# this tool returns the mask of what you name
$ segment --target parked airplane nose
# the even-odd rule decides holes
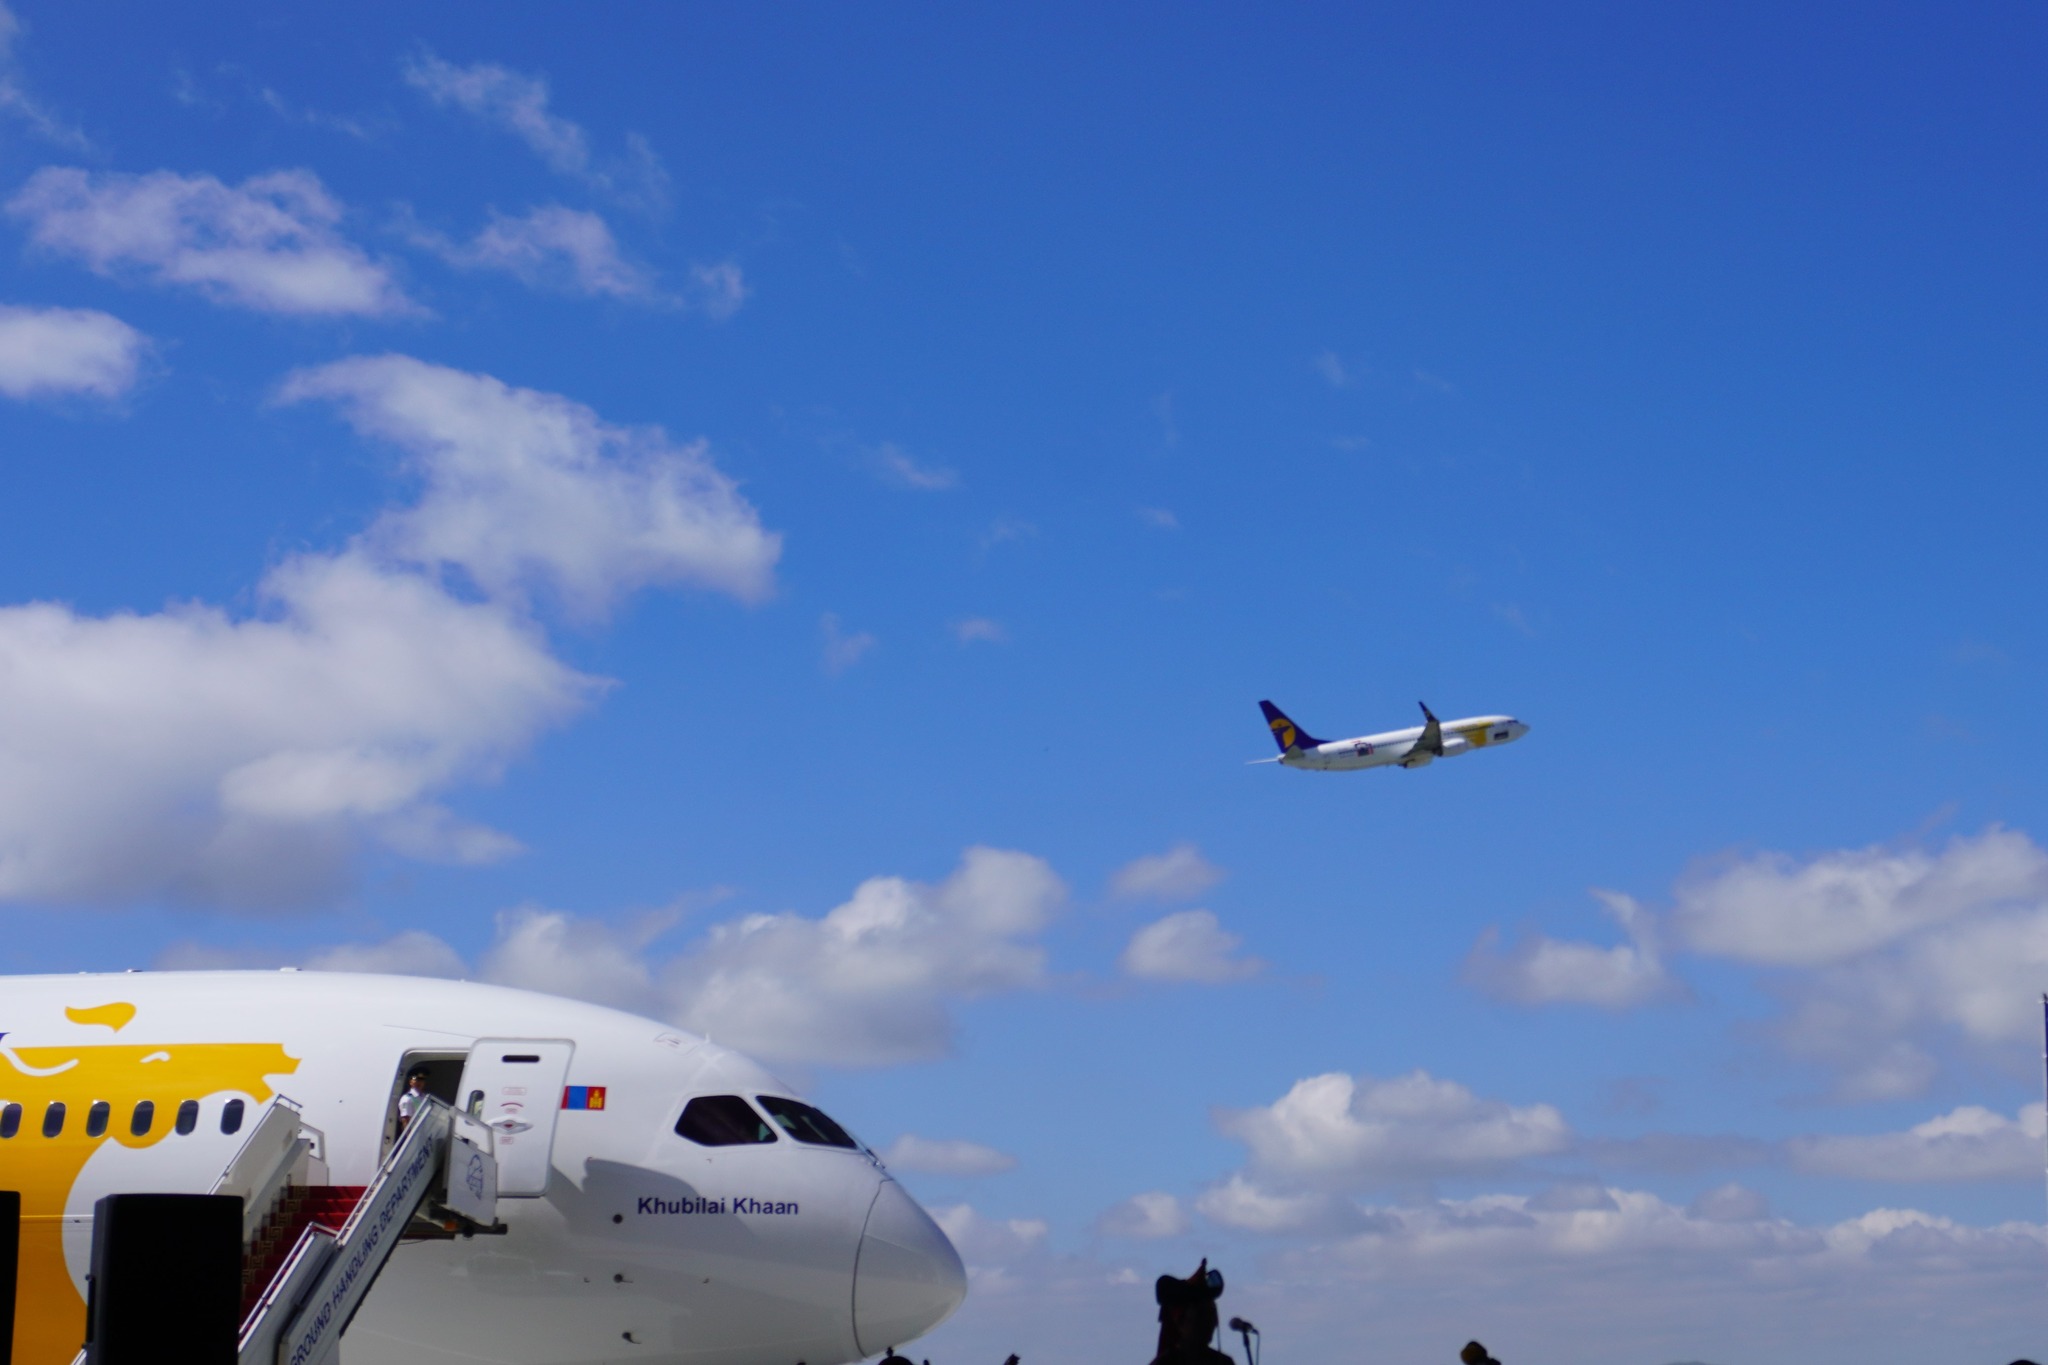
[[[908,1342],[944,1321],[959,1305],[966,1295],[966,1275],[957,1251],[932,1218],[892,1180],[884,1181],[870,1210],[858,1252],[853,1299],[854,1332],[859,1349],[869,1356]]]

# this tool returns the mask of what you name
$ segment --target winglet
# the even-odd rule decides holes
[[[1428,707],[1425,702],[1417,702],[1427,723],[1432,725],[1439,724],[1438,719],[1431,711]]]
[[[1316,747],[1324,742],[1310,735],[1299,727],[1269,700],[1262,700],[1259,704],[1277,744],[1283,754],[1303,749]]]

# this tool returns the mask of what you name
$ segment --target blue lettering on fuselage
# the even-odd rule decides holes
[[[798,1201],[765,1200],[747,1196],[739,1196],[728,1199],[699,1196],[670,1199],[654,1196],[643,1196],[637,1200],[637,1213],[642,1216],[709,1215],[737,1214],[782,1216],[799,1215],[800,1209]]]

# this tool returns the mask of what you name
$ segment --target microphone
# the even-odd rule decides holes
[[[1259,1329],[1245,1319],[1234,1317],[1229,1321],[1228,1329],[1243,1334],[1259,1334]]]

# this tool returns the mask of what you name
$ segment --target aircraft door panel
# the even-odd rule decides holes
[[[493,1128],[499,1197],[539,1197],[546,1193],[551,1165],[552,1143],[574,1045],[570,1040],[491,1038],[477,1040],[470,1053],[460,1083],[460,1106]]]

